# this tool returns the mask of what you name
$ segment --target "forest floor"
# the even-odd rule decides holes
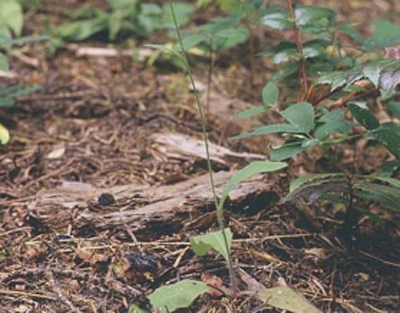
[[[10,131],[12,138],[8,145],[0,147],[0,312],[127,312],[130,302],[146,306],[146,296],[160,286],[186,278],[201,280],[222,279],[222,286],[229,287],[230,282],[224,259],[214,252],[199,258],[190,249],[190,237],[218,228],[212,202],[203,190],[192,199],[190,180],[199,185],[207,171],[204,155],[192,153],[193,145],[185,153],[169,146],[162,138],[173,133],[183,144],[202,139],[196,102],[184,74],[161,62],[150,65],[129,56],[78,56],[79,47],[109,47],[100,41],[90,40],[85,42],[67,44],[53,56],[48,56],[45,43],[28,44],[23,52],[30,58],[10,56],[10,64],[17,77],[13,79],[1,79],[2,86],[18,83],[41,85],[39,92],[18,98],[16,106],[0,109],[0,120]],[[339,237],[343,221],[343,207],[321,202],[310,206],[300,203],[278,204],[279,199],[287,194],[290,180],[301,174],[340,171],[372,174],[390,155],[381,146],[360,140],[349,144],[339,145],[335,151],[336,162],[317,149],[290,160],[288,169],[262,177],[262,187],[255,186],[255,193],[240,195],[226,211],[225,217],[234,235],[232,250],[234,265],[267,287],[286,284],[304,296],[323,312],[400,312],[400,216],[390,215],[376,223],[365,216],[359,222],[360,234],[356,244],[350,249]],[[253,58],[253,72],[249,68],[248,46],[243,45],[222,55],[216,62],[211,83],[207,81],[207,58],[193,58],[195,77],[207,117],[207,127],[211,142],[227,149],[228,157],[213,160],[215,171],[222,176],[243,166],[251,158],[263,158],[281,138],[274,136],[231,142],[228,138],[250,128],[255,123],[264,123],[276,119],[272,114],[238,124],[233,115],[260,102],[261,90],[271,73],[264,58]],[[339,21],[359,21],[363,23],[388,16],[389,1],[312,1],[320,5],[328,4],[339,12]],[[63,1],[48,1],[26,20],[27,33],[42,28],[45,22],[57,23],[82,2],[77,0]],[[225,297],[205,294],[195,301],[187,312],[232,312]],[[281,312],[277,309],[265,307],[251,293],[241,293],[236,303],[239,312]],[[260,49],[274,43],[274,34],[260,29],[257,44]],[[146,209],[153,209],[161,201],[164,208],[150,214]],[[239,278],[239,290],[247,291]],[[179,204],[170,203],[176,196]],[[365,35],[371,30],[365,25]]]

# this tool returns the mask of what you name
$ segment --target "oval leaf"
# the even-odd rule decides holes
[[[212,247],[216,250],[228,261],[229,256],[232,239],[232,234],[229,228],[224,230],[224,231],[227,238],[229,251],[227,251],[222,231],[219,231],[197,236],[191,238],[191,245],[193,250],[197,255],[202,256],[206,254]]]
[[[287,120],[293,125],[297,126],[302,132],[307,133],[314,129],[314,110],[313,106],[309,103],[297,103],[292,105],[283,112],[283,117]]]
[[[268,82],[263,89],[262,94],[262,98],[264,105],[268,107],[273,106],[277,103],[279,95],[279,90],[277,86],[272,82]]]
[[[184,280],[179,282],[172,285],[166,286],[161,287],[155,290],[148,298],[153,307],[157,312],[161,313],[165,313],[172,312],[179,308],[186,308],[200,295],[206,292],[211,289],[211,288],[204,283],[192,280]]]
[[[222,210],[224,203],[230,192],[232,190],[241,182],[247,179],[255,174],[262,173],[271,172],[279,170],[287,166],[287,163],[282,162],[260,161],[253,161],[234,175],[231,178],[225,186],[221,196],[221,198],[217,209]]]
[[[367,109],[360,107],[358,104],[354,103],[349,103],[348,107],[353,117],[364,127],[369,130],[372,130],[377,128],[380,127],[380,123],[374,115]]]

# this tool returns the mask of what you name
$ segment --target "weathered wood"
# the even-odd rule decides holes
[[[129,226],[133,230],[158,227],[156,225],[169,225],[173,222],[179,230],[188,220],[189,216],[194,217],[199,216],[202,212],[214,209],[212,192],[208,174],[172,185],[155,187],[135,185],[118,186],[106,189],[93,187],[87,184],[68,183],[61,187],[38,194],[32,209],[44,223],[55,229],[63,229],[70,224],[77,228],[82,229],[89,226],[99,229],[104,229]],[[243,182],[230,193],[230,205],[234,206],[250,196],[254,197],[269,194],[274,197],[269,190],[270,186],[266,183],[263,175],[256,175]],[[214,174],[215,184],[219,195],[228,181],[237,171],[221,172]],[[90,209],[93,203],[97,203],[97,197],[106,192],[111,194],[115,197],[116,205],[110,206],[97,206],[95,211]],[[199,207],[204,209],[198,211]]]
[[[151,136],[152,143],[151,148],[157,151],[156,155],[159,155],[165,158],[172,159],[186,160],[201,159],[206,159],[206,152],[204,140],[195,138],[190,136],[178,133],[172,133],[162,134],[158,133]],[[235,152],[229,149],[210,142],[209,147],[210,157],[211,161],[217,164],[226,166],[228,168],[234,165],[244,165],[254,160],[266,160],[267,158],[265,155],[249,153],[241,153]]]

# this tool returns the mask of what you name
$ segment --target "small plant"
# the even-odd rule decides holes
[[[293,29],[295,42],[282,42],[267,52],[276,64],[284,64],[280,72],[265,86],[262,97],[264,104],[241,113],[237,118],[246,118],[270,110],[276,110],[286,122],[253,128],[250,132],[238,135],[233,140],[274,133],[282,134],[286,139],[283,145],[274,148],[271,154],[271,160],[280,161],[288,159],[312,147],[327,148],[348,140],[364,136],[370,140],[380,141],[397,160],[392,166],[398,166],[400,159],[400,124],[393,122],[381,123],[369,109],[365,97],[371,95],[382,98],[392,116],[399,116],[399,103],[392,100],[400,83],[400,57],[399,48],[391,47],[400,43],[399,26],[388,22],[380,21],[375,23],[375,30],[370,39],[365,39],[348,24],[338,27],[334,25],[336,15],[332,10],[311,6],[294,6],[288,0],[289,10],[286,12],[275,7],[268,9],[261,18],[261,23],[274,29]],[[303,176],[292,182],[289,195],[282,202],[302,197],[312,202],[322,198],[344,203],[347,207],[346,218],[354,217],[356,210],[362,211],[360,207],[355,207],[355,199],[360,198],[377,202],[385,208],[398,212],[399,208],[400,180],[380,175],[345,175],[341,173],[324,174]],[[361,65],[356,58],[347,57],[334,34],[339,28],[360,43],[360,54],[385,49],[385,59],[379,58],[378,52],[375,59]],[[298,87],[303,91],[298,93],[298,102],[286,105],[286,109],[280,110],[275,104],[280,96],[276,82],[286,83],[297,76]],[[344,225],[347,231],[354,231],[357,220],[353,218],[352,221],[346,220]],[[332,51],[333,38],[336,38],[336,49],[344,54],[333,57],[327,51]],[[328,42],[318,38],[321,34],[330,36],[332,40]],[[342,70],[334,71],[343,60],[347,62]],[[301,38],[303,34],[316,38],[303,42]],[[360,126],[365,130],[354,132],[354,126]],[[310,80],[318,74],[318,80]]]
[[[9,64],[6,55],[8,53],[13,52],[16,45],[20,45],[28,42],[42,40],[46,37],[35,37],[29,36],[21,37],[23,26],[23,10],[19,1],[15,0],[4,0],[0,2],[0,71],[7,72],[9,71]],[[27,94],[37,90],[39,88],[19,85],[15,85],[0,89],[0,107],[9,106],[14,105],[14,99],[19,96]],[[8,130],[4,126],[0,124],[0,144],[5,144],[9,141],[10,137]]]
[[[179,48],[171,51],[181,58],[181,62],[185,65],[192,88],[195,92],[196,101],[200,115],[206,150],[211,187],[213,191],[216,208],[219,227],[219,231],[209,233],[191,238],[191,245],[193,250],[197,255],[202,256],[208,253],[211,249],[215,249],[224,257],[227,262],[231,280],[232,296],[234,300],[237,296],[237,291],[236,276],[231,254],[231,246],[233,235],[230,228],[225,228],[223,220],[223,214],[224,204],[228,197],[230,192],[239,184],[254,174],[272,172],[279,170],[287,166],[285,162],[257,161],[252,162],[234,175],[231,178],[225,187],[219,199],[218,200],[213,178],[213,172],[211,164],[203,110],[198,96],[186,53],[186,48],[185,43],[181,35],[178,22],[175,17],[174,8],[170,1],[171,12],[174,18],[178,41]],[[175,284],[158,288],[149,297],[150,303],[157,312],[167,313],[179,308],[188,307],[195,298],[204,293],[210,290],[211,287],[202,282],[188,280],[184,280]],[[308,312],[318,313],[319,311],[291,289],[287,287],[281,287],[276,290],[277,288],[263,289],[258,296],[271,306],[296,312],[300,312],[299,309],[304,311],[307,307]],[[154,45],[152,46],[161,49],[169,49],[164,46]],[[133,304],[131,309],[138,310],[137,304]],[[232,304],[234,312],[237,312],[233,304]],[[288,300],[287,294],[292,294]]]
[[[53,43],[60,44],[64,41],[81,41],[100,33],[106,33],[109,41],[115,41],[119,35],[128,33],[143,37],[147,37],[153,32],[158,29],[170,29],[173,25],[170,13],[167,5],[162,6],[152,3],[146,3],[142,1],[116,0],[106,0],[111,10],[111,12],[104,11],[99,8],[85,5],[73,12],[70,16],[70,21],[62,24],[53,31]],[[178,18],[180,23],[186,23],[194,9],[192,5],[184,3],[176,3]]]

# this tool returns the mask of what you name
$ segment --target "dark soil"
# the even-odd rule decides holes
[[[95,225],[77,230],[74,216],[81,208],[71,208],[67,227],[54,228],[34,206],[39,193],[60,186],[62,182],[83,182],[101,188],[132,184],[154,186],[171,185],[206,173],[205,163],[200,160],[177,160],[156,153],[152,148],[151,134],[177,132],[201,138],[195,100],[182,73],[146,64],[129,57],[78,57],[67,45],[53,56],[47,56],[44,43],[33,43],[24,47],[22,52],[38,62],[34,65],[14,56],[9,57],[12,69],[18,76],[13,80],[1,78],[1,86],[17,83],[42,85],[39,92],[18,98],[16,106],[0,109],[0,122],[10,130],[12,138],[8,145],[0,147],[0,312],[127,312],[130,303],[148,306],[146,296],[160,286],[187,278],[200,280],[204,272],[222,278],[224,287],[230,287],[228,272],[222,258],[214,252],[199,258],[190,249],[190,236],[218,229],[212,207],[204,208],[204,215],[189,216],[185,225],[176,225],[173,218],[163,227],[134,231],[127,225],[111,229],[99,229]],[[235,267],[242,269],[267,287],[286,284],[303,295],[324,312],[400,312],[400,216],[385,213],[373,203],[359,203],[367,209],[381,213],[382,219],[376,223],[364,215],[358,218],[358,234],[348,234],[343,231],[344,208],[323,202],[309,206],[300,202],[278,205],[278,198],[286,195],[290,179],[304,173],[340,170],[359,173],[373,173],[390,155],[381,147],[360,141],[341,145],[334,151],[337,163],[325,157],[322,151],[314,150],[292,160],[286,171],[266,176],[266,185],[277,197],[269,198],[246,211],[247,203],[226,212],[226,220],[234,233],[233,256]],[[252,74],[246,65],[247,47],[243,46],[227,54],[230,62],[214,69],[213,93],[227,99],[240,99],[251,104],[259,104],[260,91],[270,73],[265,60],[256,57],[256,69]],[[340,21],[360,21],[368,34],[369,27],[366,23],[378,17],[395,18],[400,12],[399,5],[393,1],[313,1],[313,3],[340,9]],[[276,142],[277,137],[265,138],[240,143],[227,141],[231,129],[226,117],[216,115],[209,110],[207,127],[212,141],[239,152],[265,153],[269,148],[269,141]],[[27,18],[26,32],[43,29],[46,17],[52,23],[56,23],[84,1],[46,1],[42,8]],[[231,304],[224,297],[205,294],[195,301],[188,312],[232,312]],[[264,306],[251,295],[242,291],[235,304],[239,312],[280,312]],[[109,210],[119,210],[127,204],[115,201],[112,194],[103,194],[96,205],[89,207],[100,215]],[[207,86],[207,62],[196,58],[195,79]],[[277,34],[259,34],[259,46],[269,46]],[[107,46],[94,39],[77,46]],[[135,200],[138,207],[146,202],[138,195]],[[241,283],[239,289],[246,292],[245,286]],[[218,101],[207,106],[219,106]],[[253,86],[248,84],[252,76]]]

